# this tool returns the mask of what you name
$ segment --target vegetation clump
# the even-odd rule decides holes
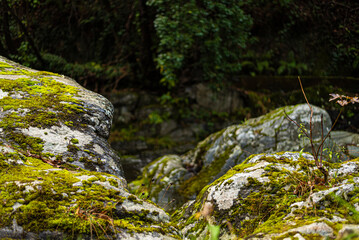
[[[323,162],[323,152],[325,140],[329,137],[330,134],[338,120],[342,111],[342,108],[337,116],[336,120],[335,120],[327,134],[324,137],[323,120],[323,115],[321,115],[321,140],[316,148],[313,138],[313,128],[312,124],[313,110],[308,100],[304,90],[302,84],[300,77],[298,75],[298,78],[302,92],[308,105],[310,109],[310,114],[309,131],[288,116],[288,114],[284,111],[285,115],[289,120],[297,125],[301,131],[310,141],[312,151],[312,155],[314,156],[316,166],[324,176],[323,182],[327,184],[329,174],[328,170],[324,167]],[[354,104],[359,102],[358,97],[351,97],[343,95],[335,94],[331,94],[332,98],[328,101],[336,100],[337,103],[343,107],[350,103]]]

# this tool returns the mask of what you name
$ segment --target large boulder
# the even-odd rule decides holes
[[[236,239],[240,238],[251,239],[352,239],[359,236],[359,207],[358,200],[359,178],[359,158],[339,164],[324,163],[329,170],[330,176],[328,183],[324,183],[322,174],[316,167],[311,155],[298,152],[280,152],[282,153],[253,155],[241,164],[235,166],[220,178],[203,189],[195,200],[190,201],[173,214],[173,219],[182,231],[183,239],[206,239],[211,235],[219,234],[220,239]]]
[[[171,227],[169,215],[145,199],[141,199],[129,193],[125,187],[125,183],[122,178],[105,173],[84,170],[69,166],[62,168],[54,167],[40,159],[33,157],[29,157],[14,149],[2,146],[0,156],[0,238],[23,239],[89,239],[93,237],[97,239],[174,239],[177,231]]]
[[[176,231],[170,224],[169,215],[146,199],[142,199],[128,192],[126,182],[117,156],[106,141],[111,124],[113,108],[109,101],[97,94],[83,88],[71,79],[52,73],[36,71],[19,65],[4,58],[0,58],[0,219],[0,238],[23,239],[167,239],[178,238]]]
[[[239,125],[234,125],[211,135],[198,144],[196,148],[181,156],[175,155],[168,155],[159,158],[145,167],[142,174],[138,180],[134,181],[129,186],[135,191],[141,188],[144,193],[148,195],[151,200],[169,209],[174,209],[189,199],[194,199],[201,189],[220,177],[233,167],[242,162],[252,154],[263,153],[267,153],[279,151],[299,151],[303,149],[307,151],[311,149],[309,139],[303,138],[297,138],[300,133],[300,129],[294,123],[287,119],[285,113],[292,119],[298,123],[309,129],[310,121],[310,110],[306,103],[294,106],[290,106],[277,109],[263,116],[251,119],[244,123]],[[320,108],[313,106],[312,126],[313,132],[313,139],[316,143],[320,142],[322,125],[321,120],[321,116],[323,116],[323,133],[325,136],[331,126],[331,121],[327,112]]]
[[[59,164],[70,163],[84,169],[107,172],[119,176],[123,175],[117,154],[112,150],[107,142],[112,120],[113,106],[107,99],[100,95],[87,90],[79,85],[73,80],[63,76],[47,72],[37,71],[18,65],[0,57],[0,104],[1,110],[0,115],[1,141],[29,155],[37,155],[45,158],[54,165]]]

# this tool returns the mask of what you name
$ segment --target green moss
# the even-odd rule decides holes
[[[271,181],[263,183],[259,182],[256,178],[247,178],[251,191],[246,195],[241,195],[235,200],[233,205],[230,209],[221,211],[216,209],[213,214],[216,223],[223,228],[227,228],[226,224],[222,224],[228,222],[233,228],[231,233],[242,239],[243,238],[251,235],[256,236],[261,236],[264,234],[278,234],[294,228],[313,223],[322,217],[330,218],[335,214],[350,221],[347,223],[357,223],[357,213],[353,204],[356,202],[359,195],[359,190],[355,190],[346,196],[351,202],[339,199],[324,199],[327,203],[325,209],[321,209],[314,207],[304,208],[293,211],[291,216],[291,205],[296,202],[307,201],[310,192],[309,188],[297,195],[292,192],[301,184],[312,181],[311,176],[315,175],[320,177],[320,173],[315,167],[314,161],[301,158],[297,161],[291,161],[290,159],[282,158],[262,157],[261,161],[265,161],[271,163],[265,167],[262,177],[266,177]],[[205,229],[206,225],[201,223],[194,215],[200,211],[207,196],[207,192],[209,188],[224,182],[235,174],[246,172],[247,168],[251,167],[257,163],[247,164],[256,155],[252,155],[247,160],[231,169],[225,175],[203,188],[192,205],[190,210],[183,208],[175,212],[172,216],[174,223],[182,223],[180,228],[195,224],[190,231],[197,237]],[[331,186],[321,185],[315,185],[313,192],[327,189]],[[330,223],[336,235],[340,229],[340,224],[334,223]],[[283,164],[295,167],[296,171],[288,171],[282,168]],[[317,239],[318,235],[302,235],[308,239]],[[289,234],[279,236],[278,239],[282,239],[293,235]],[[193,212],[191,216],[184,216],[187,211]],[[339,168],[340,164],[334,164],[330,168]],[[346,176],[346,180],[354,176]],[[286,217],[285,222],[282,218]]]
[[[291,239],[299,239],[297,237],[293,238],[295,237],[293,236],[297,234],[297,232],[291,232],[275,237],[271,238],[274,240],[278,240]],[[308,240],[322,240],[323,238],[324,237],[318,234],[305,234],[301,233],[301,236]]]
[[[26,144],[30,148],[35,147],[34,152],[41,152],[40,146],[35,146],[23,137],[19,138],[19,134],[14,133],[15,129],[32,127],[43,128],[54,126],[60,126],[62,123],[72,127],[80,127],[79,123],[75,123],[71,119],[76,119],[78,114],[83,112],[82,103],[75,98],[79,90],[75,87],[56,81],[51,77],[60,75],[46,72],[33,72],[15,67],[10,71],[3,71],[2,74],[13,75],[21,75],[30,76],[14,79],[1,78],[0,83],[0,87],[3,91],[8,92],[8,96],[3,97],[0,101],[0,105],[4,114],[0,122],[0,126],[4,131],[5,136],[9,140],[15,140],[23,149]],[[4,66],[8,67],[8,63],[0,63]]]
[[[69,238],[88,238],[95,233],[98,240],[113,236],[118,231],[130,231],[134,232],[155,231],[162,233],[169,233],[168,224],[164,223],[155,227],[158,223],[148,217],[149,212],[142,212],[138,217],[136,212],[119,211],[116,206],[121,204],[127,199],[120,192],[108,189],[96,183],[108,181],[113,186],[118,187],[121,180],[110,174],[86,171],[68,163],[63,165],[64,168],[54,170],[54,167],[41,161],[42,157],[55,158],[60,161],[63,156],[43,153],[43,141],[39,138],[31,137],[23,134],[21,130],[32,127],[41,128],[66,125],[73,129],[86,127],[88,125],[79,123],[78,117],[84,110],[83,103],[77,99],[79,88],[58,82],[52,77],[60,75],[46,72],[34,72],[14,67],[6,63],[0,62],[0,74],[28,76],[21,78],[8,77],[0,79],[0,89],[9,94],[0,99],[2,117],[0,121],[0,127],[3,131],[4,141],[12,146],[15,153],[0,153],[0,227],[11,226],[13,218],[27,231],[38,233],[45,230],[63,232]],[[71,139],[67,149],[75,154],[80,150],[76,145],[80,142],[76,139]],[[73,185],[80,181],[76,176],[94,176],[86,181],[80,186]],[[78,160],[83,161],[85,165],[93,165],[89,158],[83,157]],[[13,207],[15,203],[23,204],[14,211]],[[71,163],[75,159],[68,156],[67,161]],[[135,197],[133,201],[140,203],[143,202]],[[18,165],[19,161],[23,161],[23,165]]]
[[[129,195],[127,199],[131,201],[132,202],[138,203],[141,204],[144,202],[141,200],[140,200],[133,195]]]
[[[115,179],[111,178],[108,179],[108,180],[111,185],[117,188],[119,187],[118,184],[118,183]]]
[[[72,121],[65,121],[64,124],[70,127],[74,126]]]
[[[60,75],[55,73],[44,71],[31,71],[24,69],[18,68],[2,62],[1,64],[4,64],[5,69],[6,68],[10,68],[12,69],[0,71],[0,74],[3,75],[22,75],[34,77],[45,76],[62,76]],[[11,67],[8,67],[9,66]]]
[[[69,144],[67,147],[68,152],[71,152],[75,154],[76,153],[80,150],[79,147],[78,147],[75,145]]]
[[[100,180],[96,177],[92,177],[87,180],[90,184],[91,183],[95,181],[97,181]]]
[[[34,154],[41,153],[43,150],[43,141],[41,138],[33,137],[28,136],[21,133],[13,132],[7,134],[9,140],[10,140],[15,143],[16,143],[16,146],[23,150],[28,150],[32,153],[36,153]]]
[[[1,89],[5,92],[9,92],[18,91],[25,87],[33,86],[37,83],[29,78],[19,78],[17,81],[12,79],[1,79],[0,84],[0,89]]]
[[[22,226],[24,230],[37,233],[44,230],[57,231],[61,231],[69,236],[94,235],[96,230],[98,239],[106,238],[106,235],[111,236],[115,233],[112,226],[116,229],[123,229],[134,232],[155,231],[162,233],[167,233],[166,224],[160,227],[152,227],[153,223],[147,216],[150,212],[144,212],[142,217],[125,212],[121,215],[116,214],[116,205],[120,205],[125,199],[116,191],[107,189],[99,185],[92,183],[99,180],[106,180],[106,176],[110,176],[112,180],[117,182],[114,177],[108,174],[82,170],[74,172],[63,169],[55,171],[47,171],[53,167],[36,158],[25,158],[25,165],[14,166],[0,169],[0,212],[1,216],[0,221],[0,226],[8,226],[12,224],[11,218],[16,218],[18,224]],[[75,177],[83,175],[94,175],[94,177],[88,179],[82,187],[72,186],[79,180]],[[0,159],[15,158],[20,156],[16,153],[8,154],[0,154]],[[24,204],[14,212],[12,206],[17,202]],[[126,199],[132,201],[141,202],[135,197],[131,195]],[[32,190],[28,191],[24,186],[32,186]]]
[[[258,126],[262,124],[278,117],[285,117],[284,112],[285,111],[288,115],[294,111],[294,108],[297,106],[289,106],[291,107],[285,106],[287,107],[278,108],[258,118],[251,119],[247,120],[244,124],[254,127]]]
[[[70,143],[77,144],[79,143],[78,139],[74,138],[73,137],[70,141],[72,142]]]
[[[78,161],[86,163],[89,162],[91,163],[92,162],[89,158],[85,157],[82,157],[78,159],[80,160]]]
[[[215,157],[215,159],[209,165],[204,167],[194,176],[182,183],[180,189],[179,187],[179,192],[184,196],[188,198],[193,195],[197,195],[205,186],[213,180],[213,179],[221,170],[229,156],[232,153],[233,147],[228,147],[230,148],[225,149],[223,153],[219,156]],[[200,162],[203,161],[205,154],[210,146],[209,143],[207,146],[201,143],[198,148],[203,150],[197,155],[199,159],[195,161],[199,164],[204,164]]]
[[[45,203],[41,201],[34,200],[21,207],[16,219],[17,219],[18,224],[19,224],[27,231],[31,231],[38,232],[46,230],[47,226],[48,226],[48,222],[47,222],[51,215],[55,212],[49,208],[48,207]]]
[[[101,175],[97,175],[98,180],[102,182],[105,182],[106,180],[106,178]]]
[[[12,66],[4,62],[0,62],[0,69],[5,68],[14,68]]]

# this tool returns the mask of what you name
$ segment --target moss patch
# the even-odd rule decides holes
[[[44,72],[34,72],[13,68],[17,70],[8,71],[4,71],[0,74],[13,74],[30,75],[30,77],[12,79],[0,78],[0,88],[4,91],[8,93],[8,95],[0,99],[0,104],[3,115],[0,122],[0,126],[3,130],[7,140],[14,143],[14,147],[18,147],[24,150],[29,150],[33,153],[41,154],[42,150],[42,144],[40,139],[26,136],[17,130],[31,127],[44,128],[54,126],[60,126],[61,123],[69,122],[69,120],[78,118],[78,114],[83,112],[84,109],[81,102],[75,98],[78,93],[78,88],[61,83],[45,75],[50,75],[55,76],[55,74]],[[71,127],[80,127],[78,121],[73,121]]]
[[[215,206],[215,210],[212,215],[215,225],[221,226],[221,232],[229,232],[237,237],[242,238],[250,236],[262,236],[270,234],[280,234],[295,228],[310,224],[319,221],[323,221],[333,228],[336,235],[341,228],[341,223],[334,223],[320,219],[331,219],[335,215],[342,218],[347,219],[349,224],[358,224],[359,215],[356,211],[354,205],[357,201],[359,191],[357,187],[347,195],[334,197],[329,194],[324,200],[325,204],[321,203],[313,207],[305,207],[296,209],[289,206],[295,203],[308,201],[311,194],[329,189],[355,177],[359,177],[359,173],[354,174],[342,177],[332,178],[330,184],[324,185],[317,183],[311,187],[310,182],[314,182],[317,176],[321,176],[320,172],[315,169],[313,161],[302,158],[296,161],[281,157],[282,153],[277,153],[278,157],[272,157],[264,156],[255,163],[249,163],[252,158],[257,155],[253,155],[244,162],[234,167],[226,174],[201,190],[196,199],[195,202],[176,211],[172,216],[174,222],[178,224],[181,228],[191,226],[188,233],[198,238],[205,229],[207,225],[205,220],[197,217],[197,213],[201,211],[204,203],[207,199],[208,193],[208,189],[223,183],[231,184],[233,181],[226,181],[236,174],[246,173],[247,169],[256,165],[259,161],[263,161],[267,163],[261,176],[269,179],[269,181],[264,183],[260,182],[255,178],[247,177],[248,187],[244,186],[237,198],[233,202],[231,209],[222,210],[216,208],[216,202],[212,202]],[[341,164],[329,164],[331,169],[339,168]],[[287,235],[279,235],[278,239],[295,235],[289,232]],[[308,236],[304,236],[315,240],[316,234]],[[187,215],[189,211],[191,214]],[[292,170],[286,170],[288,168]]]
[[[107,174],[83,170],[77,171],[71,171],[64,169],[55,169],[38,159],[26,157],[23,165],[12,165],[6,164],[7,168],[0,168],[0,216],[0,226],[8,226],[12,224],[11,219],[15,218],[18,224],[23,227],[25,231],[29,231],[37,233],[47,230],[64,232],[68,236],[85,234],[89,236],[98,234],[99,239],[111,236],[118,231],[140,232],[155,231],[167,234],[166,223],[162,223],[162,227],[152,227],[153,221],[147,216],[151,212],[146,213],[141,217],[135,212],[118,211],[118,207],[125,201],[139,200],[132,195],[126,196],[115,190],[106,188],[94,182],[99,181],[106,181],[106,178],[111,179],[111,186],[118,187],[118,179],[114,176]],[[14,153],[0,154],[0,159],[4,160],[10,157],[21,159],[19,154]],[[78,179],[83,176],[93,176],[85,180]],[[14,207],[19,203],[21,206],[14,211]]]
[[[180,189],[179,187],[179,192],[184,196],[188,198],[189,197],[193,195],[198,194],[204,187],[210,183],[213,178],[220,172],[222,168],[229,156],[232,152],[232,148],[228,148],[227,150],[223,152],[220,156],[216,157],[213,162],[209,165],[202,168],[199,173],[182,183]]]

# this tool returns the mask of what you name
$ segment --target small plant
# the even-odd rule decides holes
[[[160,124],[164,122],[164,117],[160,114],[156,112],[153,112],[149,114],[148,118],[148,122],[151,124],[155,125]]]
[[[324,148],[323,152],[325,152],[328,159],[328,160],[332,160],[335,159],[341,162],[342,162],[343,156],[346,152],[347,150],[345,146],[338,147],[336,144],[334,144],[332,148],[326,147],[328,148]],[[337,149],[334,148],[336,148],[337,146]]]
[[[324,137],[323,120],[323,115],[321,115],[321,139],[318,147],[315,146],[313,138],[313,126],[312,124],[313,110],[307,98],[304,90],[302,84],[300,77],[298,76],[299,83],[306,102],[310,109],[311,114],[310,112],[309,130],[303,127],[303,125],[298,123],[289,117],[285,111],[284,112],[287,118],[292,122],[297,125],[301,133],[305,135],[310,141],[311,148],[313,157],[314,157],[316,167],[324,176],[324,183],[328,183],[328,174],[329,176],[328,170],[324,167],[323,162],[323,151],[324,143],[330,134],[338,120],[342,112],[342,108],[337,116],[337,117],[328,133]],[[330,96],[333,97],[328,100],[330,101],[337,100],[336,102],[343,107],[350,103],[354,104],[355,103],[359,103],[359,97],[351,97],[332,93]]]
[[[99,238],[103,235],[104,235],[105,239],[113,239],[108,235],[109,231],[111,233],[115,233],[116,231],[113,218],[109,216],[109,209],[107,208],[99,209],[101,208],[96,207],[91,203],[90,207],[85,208],[78,206],[77,207],[70,210],[69,209],[69,214],[74,216],[87,222],[90,228],[90,240],[94,239],[93,237],[93,233],[94,231],[98,239]]]
[[[201,217],[205,218],[204,219],[208,224],[208,228],[210,236],[210,240],[218,240],[219,238],[220,230],[220,226],[218,225],[213,224],[214,222],[214,221],[211,216],[213,211],[213,206],[210,202],[206,202],[203,207],[203,208],[200,212],[196,213],[195,217],[198,219]]]

